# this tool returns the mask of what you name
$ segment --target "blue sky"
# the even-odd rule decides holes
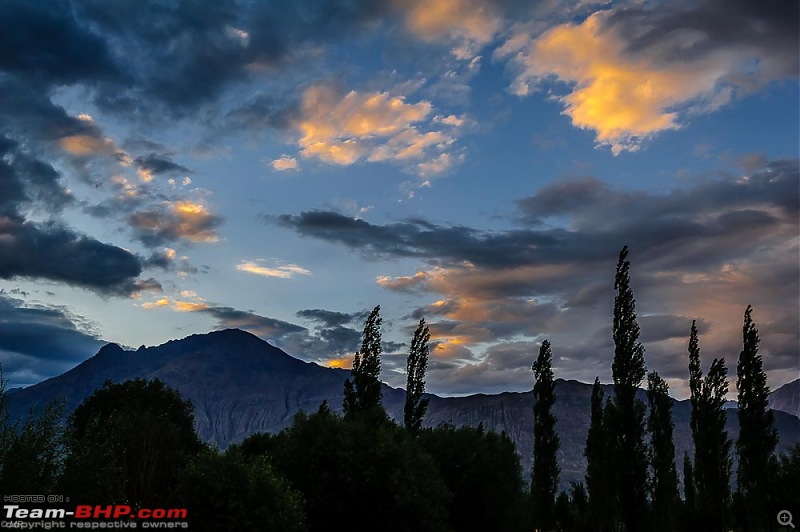
[[[628,244],[647,364],[667,379],[676,397],[686,396],[686,345],[692,319],[698,320],[704,361],[723,356],[734,375],[744,309],[752,303],[770,386],[777,387],[800,374],[798,299],[798,142],[798,4],[791,2],[535,2],[460,0],[395,0],[342,2],[124,1],[30,2],[10,0],[0,14],[0,358],[11,386],[33,384],[75,366],[108,341],[136,347],[230,326],[245,328],[302,359],[345,368],[351,361],[367,311],[380,303],[384,320],[384,381],[403,386],[407,343],[420,316],[431,325],[433,348],[427,389],[444,395],[531,389],[531,363],[543,339],[551,339],[557,377],[610,381],[613,272],[620,248]]]

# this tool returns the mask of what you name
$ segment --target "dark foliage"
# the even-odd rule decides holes
[[[674,424],[672,420],[672,400],[668,394],[668,385],[655,371],[648,374],[648,388],[647,392],[649,411],[647,426],[651,441],[649,457],[651,471],[650,494],[652,509],[650,531],[672,532],[676,526],[679,506],[678,479],[675,463],[675,450],[673,436]]]
[[[550,342],[544,339],[537,358],[532,367],[536,379],[533,389],[534,401],[534,453],[532,471],[531,494],[533,506],[534,523],[537,528],[550,529],[554,524],[554,509],[560,473],[557,457],[560,441],[555,427],[556,419],[553,409],[556,400],[554,375],[552,368],[552,355]]]
[[[614,286],[617,291],[614,304],[613,323],[613,336],[615,348],[612,370],[614,385],[614,408],[609,411],[610,415],[607,420],[609,431],[613,436],[612,448],[615,455],[616,499],[619,509],[619,516],[626,530],[631,531],[645,530],[646,526],[647,506],[647,453],[644,438],[644,421],[645,407],[641,400],[636,398],[636,393],[646,373],[643,345],[639,341],[640,329],[636,318],[635,301],[630,284],[630,263],[627,259],[628,249],[626,245],[619,254]]]
[[[404,408],[404,427],[412,434],[417,434],[421,427],[423,419],[429,403],[429,398],[421,398],[425,391],[425,377],[427,369],[429,354],[428,342],[430,338],[429,330],[424,319],[421,319],[412,339],[409,355],[407,361],[407,375],[406,398]]]
[[[179,477],[183,468],[202,447],[193,427],[193,408],[190,402],[183,400],[178,392],[168,387],[160,380],[135,379],[118,384],[108,382],[87,399],[69,416],[66,441],[69,454],[65,465],[64,492],[89,503],[103,501],[157,507],[174,500]]]
[[[452,496],[448,506],[449,526],[454,532],[481,530],[513,531],[527,529],[526,499],[524,495],[521,466],[513,443],[507,435],[484,430],[482,426],[476,428],[445,425],[432,429],[424,429],[419,435],[419,443],[433,458]]]
[[[737,369],[738,413],[740,431],[736,446],[738,458],[737,481],[738,485],[737,500],[737,514],[743,527],[750,530],[761,530],[771,526],[774,517],[770,512],[772,489],[770,481],[770,474],[775,468],[771,463],[778,440],[777,430],[774,425],[774,415],[768,406],[769,389],[763,367],[762,357],[758,353],[759,335],[752,318],[752,307],[748,305],[745,312],[743,330],[743,349],[740,354]]]
[[[382,392],[379,378],[381,369],[381,355],[382,351],[380,326],[382,322],[380,315],[380,306],[376,306],[369,315],[364,326],[361,349],[355,355],[351,373],[352,379],[346,379],[344,387],[344,399],[343,404],[345,415],[352,415],[369,413],[372,415],[383,411],[381,405]]]

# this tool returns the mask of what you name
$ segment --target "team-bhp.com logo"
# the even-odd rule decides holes
[[[38,508],[32,509],[22,508],[17,505],[4,505],[5,519],[54,519],[70,517],[76,519],[118,519],[122,518],[155,519],[187,519],[187,509],[169,509],[159,508],[153,509],[143,508],[134,510],[130,505],[78,505],[73,512],[56,508],[42,509]]]
[[[134,508],[128,505],[76,505],[74,509],[58,508],[26,508],[13,504],[5,504],[3,514],[4,519],[0,520],[0,527],[27,530],[41,529],[46,530],[72,528],[88,529],[111,528],[189,528],[187,518],[187,508]]]

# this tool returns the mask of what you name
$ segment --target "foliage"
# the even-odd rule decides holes
[[[590,521],[596,524],[598,531],[607,531],[612,529],[614,518],[614,491],[608,488],[613,479],[613,472],[611,468],[611,455],[609,451],[611,444],[611,437],[609,433],[605,414],[606,408],[605,396],[598,377],[596,378],[592,389],[591,404],[591,420],[584,452],[587,462],[586,474],[585,478],[588,497],[588,509]]]
[[[724,530],[727,523],[730,503],[730,477],[732,465],[730,454],[732,444],[725,428],[727,415],[724,408],[728,391],[727,372],[724,359],[714,359],[707,374],[704,378],[700,367],[700,350],[696,322],[692,322],[688,349],[689,353],[689,367],[692,410],[690,422],[695,450],[695,455],[693,471],[694,479],[695,507],[688,510],[696,513],[696,522],[700,530],[718,531]]]
[[[412,434],[416,435],[419,431],[430,400],[422,397],[425,391],[425,377],[428,363],[429,353],[428,342],[430,338],[429,330],[424,319],[421,319],[412,339],[409,355],[407,361],[407,375],[406,398],[404,408],[404,427]]]
[[[104,501],[146,505],[162,505],[171,500],[175,491],[180,472],[190,458],[200,450],[201,445],[193,427],[193,408],[190,402],[183,401],[179,393],[158,380],[133,379],[116,385],[108,381],[83,402],[68,418],[67,445],[70,453],[66,462],[64,480],[65,492],[84,498],[88,502]]]
[[[617,465],[614,469],[616,496],[620,517],[626,529],[630,531],[646,529],[647,492],[647,453],[644,438],[644,404],[636,397],[636,393],[646,373],[643,345],[639,341],[639,327],[636,316],[634,295],[630,285],[630,263],[627,259],[628,249],[626,245],[620,252],[614,287],[617,292],[614,304],[613,327],[613,337],[615,348],[612,370],[614,385],[614,406],[607,420],[610,432],[613,436],[613,451]]]
[[[369,315],[364,326],[361,350],[356,352],[351,372],[352,380],[348,378],[345,382],[343,407],[346,415],[382,412],[381,400],[382,396],[381,383],[379,379],[381,368],[381,355],[382,351],[380,326],[382,322],[380,315],[380,306],[376,306]]]
[[[305,498],[309,531],[330,530],[332,522],[339,529],[353,531],[405,531],[410,530],[430,531],[446,529],[446,505],[448,494],[432,460],[416,444],[414,439],[402,428],[389,421],[378,422],[362,416],[338,417],[324,405],[313,415],[299,414],[291,427],[267,442],[274,466]]]
[[[743,330],[743,349],[740,354],[737,369],[738,413],[740,431],[736,445],[738,457],[737,479],[738,487],[738,499],[743,507],[738,513],[742,516],[744,529],[763,529],[771,525],[774,516],[769,513],[771,486],[769,480],[770,462],[778,442],[777,430],[774,425],[774,414],[768,407],[769,388],[766,382],[762,358],[758,353],[759,335],[751,316],[752,308],[749,304],[745,311]]]
[[[476,428],[464,426],[457,428],[447,424],[434,428],[424,429],[419,435],[419,443],[432,456],[452,495],[452,499],[448,507],[450,528],[455,531],[490,530],[510,531],[526,529],[525,501],[520,462],[513,443],[507,435],[484,430],[482,425]]]
[[[533,410],[534,416],[534,438],[531,492],[535,527],[549,529],[554,525],[554,508],[559,480],[560,469],[556,458],[560,443],[559,437],[555,429],[556,418],[552,410],[556,400],[554,375],[552,368],[552,355],[550,342],[544,339],[537,358],[532,367],[535,378],[533,393],[535,402]]]
[[[647,394],[649,409],[647,426],[651,441],[649,456],[651,471],[650,496],[652,510],[650,530],[670,532],[674,530],[679,506],[678,479],[675,464],[675,450],[673,438],[672,401],[668,394],[668,384],[654,371],[648,374],[648,387]]]
[[[234,446],[223,453],[211,448],[204,449],[190,462],[182,478],[181,489],[191,519],[192,529],[213,532],[264,531],[298,532],[305,529],[302,496],[292,489],[285,480],[275,473],[266,456],[246,456],[240,448]]]

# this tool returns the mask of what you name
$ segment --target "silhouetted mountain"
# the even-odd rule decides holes
[[[223,447],[239,441],[254,432],[276,432],[290,425],[295,414],[300,411],[315,411],[324,400],[334,409],[341,409],[343,384],[350,371],[328,368],[298,360],[251,334],[237,329],[229,329],[167,342],[160,346],[127,351],[115,344],[107,344],[94,356],[64,374],[9,395],[8,402],[12,416],[23,416],[32,408],[38,409],[55,398],[64,398],[67,414],[105,381],[120,382],[134,377],[159,378],[179,391],[195,405],[196,429],[203,440]],[[425,425],[435,426],[441,423],[476,426],[481,422],[487,429],[506,432],[515,441],[525,471],[531,468],[533,443],[532,392],[508,393],[493,395],[480,394],[463,397],[439,397],[432,394]],[[556,388],[557,398],[555,409],[561,442],[559,458],[563,488],[571,481],[582,480],[585,466],[583,450],[590,419],[591,385],[558,379]],[[684,451],[692,449],[689,428],[690,403],[682,400],[674,405],[675,437],[679,465]],[[776,421],[781,437],[779,451],[800,440],[800,418],[776,411]],[[388,413],[396,419],[402,419],[404,390],[383,386],[384,405]],[[732,410],[727,426],[732,438],[736,438],[739,426]],[[606,395],[613,394],[612,386],[606,385]]]

